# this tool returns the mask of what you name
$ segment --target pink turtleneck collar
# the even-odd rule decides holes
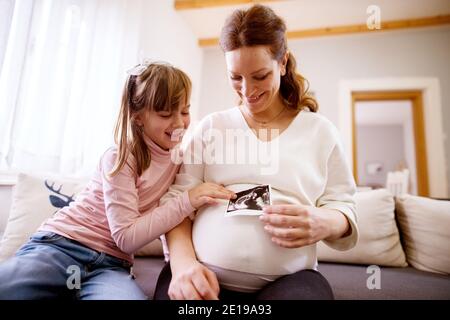
[[[157,159],[163,160],[167,160],[167,158],[170,158],[170,150],[166,150],[164,149],[156,143],[149,137],[143,133],[143,137],[145,142],[150,149],[151,153],[152,160],[159,160]]]

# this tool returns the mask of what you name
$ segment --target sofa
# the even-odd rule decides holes
[[[317,245],[318,269],[330,283],[336,299],[450,299],[450,201],[438,200],[407,195],[395,198],[385,189],[357,192],[356,198],[360,236],[357,246],[351,250],[342,252],[330,248],[321,242]],[[81,180],[26,174],[19,174],[14,182],[0,185],[0,235],[4,234],[0,243],[0,262],[12,255],[15,251],[41,223],[84,187],[86,180]],[[160,240],[157,239],[140,250],[136,254],[133,270],[137,282],[149,298],[153,297],[154,291],[158,276],[165,263]]]
[[[450,280],[449,276],[442,275],[418,270],[412,267],[380,267],[382,280],[382,285],[381,289],[367,289],[366,282],[368,277],[367,270],[367,266],[362,265],[322,262],[319,262],[318,270],[322,273],[329,282],[332,288],[335,298],[339,300],[392,300],[396,299],[409,300],[415,299],[426,300],[446,300],[450,299]],[[160,257],[136,257],[133,272],[139,285],[149,298],[153,296],[158,276],[160,271],[164,265],[164,259]]]

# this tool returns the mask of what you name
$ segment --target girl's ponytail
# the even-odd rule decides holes
[[[142,143],[146,144],[143,140],[142,133],[136,132],[140,130],[138,125],[132,124],[133,118],[132,120],[130,109],[133,103],[132,98],[134,89],[136,86],[136,76],[130,76],[127,81],[123,92],[121,105],[114,131],[114,140],[117,146],[117,157],[114,166],[109,174],[111,176],[116,175],[126,163],[130,153],[135,154],[136,164],[136,172],[139,177],[143,173],[138,170],[143,167],[140,159],[148,159],[148,165],[150,162],[150,155],[146,151],[144,156],[141,150],[146,150],[146,147],[142,149]]]

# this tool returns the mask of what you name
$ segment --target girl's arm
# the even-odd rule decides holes
[[[161,202],[159,206],[141,215],[138,209],[139,200],[132,166],[127,164],[113,177],[106,176],[115,163],[115,151],[106,154],[102,162],[102,173],[103,193],[107,218],[112,237],[119,248],[125,253],[132,254],[137,250],[170,230],[182,222],[184,218],[188,216],[201,206],[205,204],[214,204],[216,198],[229,199],[233,193],[218,185],[210,183],[204,183],[195,187],[189,191],[187,189]]]
[[[116,156],[116,152],[112,150],[106,153],[101,162],[101,166],[103,189],[103,195],[108,223],[112,237],[118,247],[125,253],[132,254],[137,250],[182,222],[184,218],[191,214],[196,209],[190,204],[188,191],[181,193],[177,196],[170,199],[161,206],[154,209],[150,212],[140,215],[138,208],[139,199],[132,166],[127,163],[117,174],[111,177],[107,175],[111,170],[114,164]]]

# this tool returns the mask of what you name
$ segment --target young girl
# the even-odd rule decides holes
[[[84,190],[71,205],[62,209],[42,225],[26,244],[19,249],[15,256],[0,265],[0,299],[37,299],[60,298],[85,299],[142,299],[146,298],[130,274],[134,252],[173,228],[200,206],[215,202],[214,198],[229,198],[233,193],[220,186],[210,183],[201,185],[184,193],[158,207],[159,200],[173,181],[179,166],[171,161],[170,150],[178,144],[190,121],[189,106],[191,83],[187,75],[179,69],[164,63],[146,63],[131,69],[123,93],[121,108],[115,131],[116,146],[109,149],[102,156],[94,176]]]

